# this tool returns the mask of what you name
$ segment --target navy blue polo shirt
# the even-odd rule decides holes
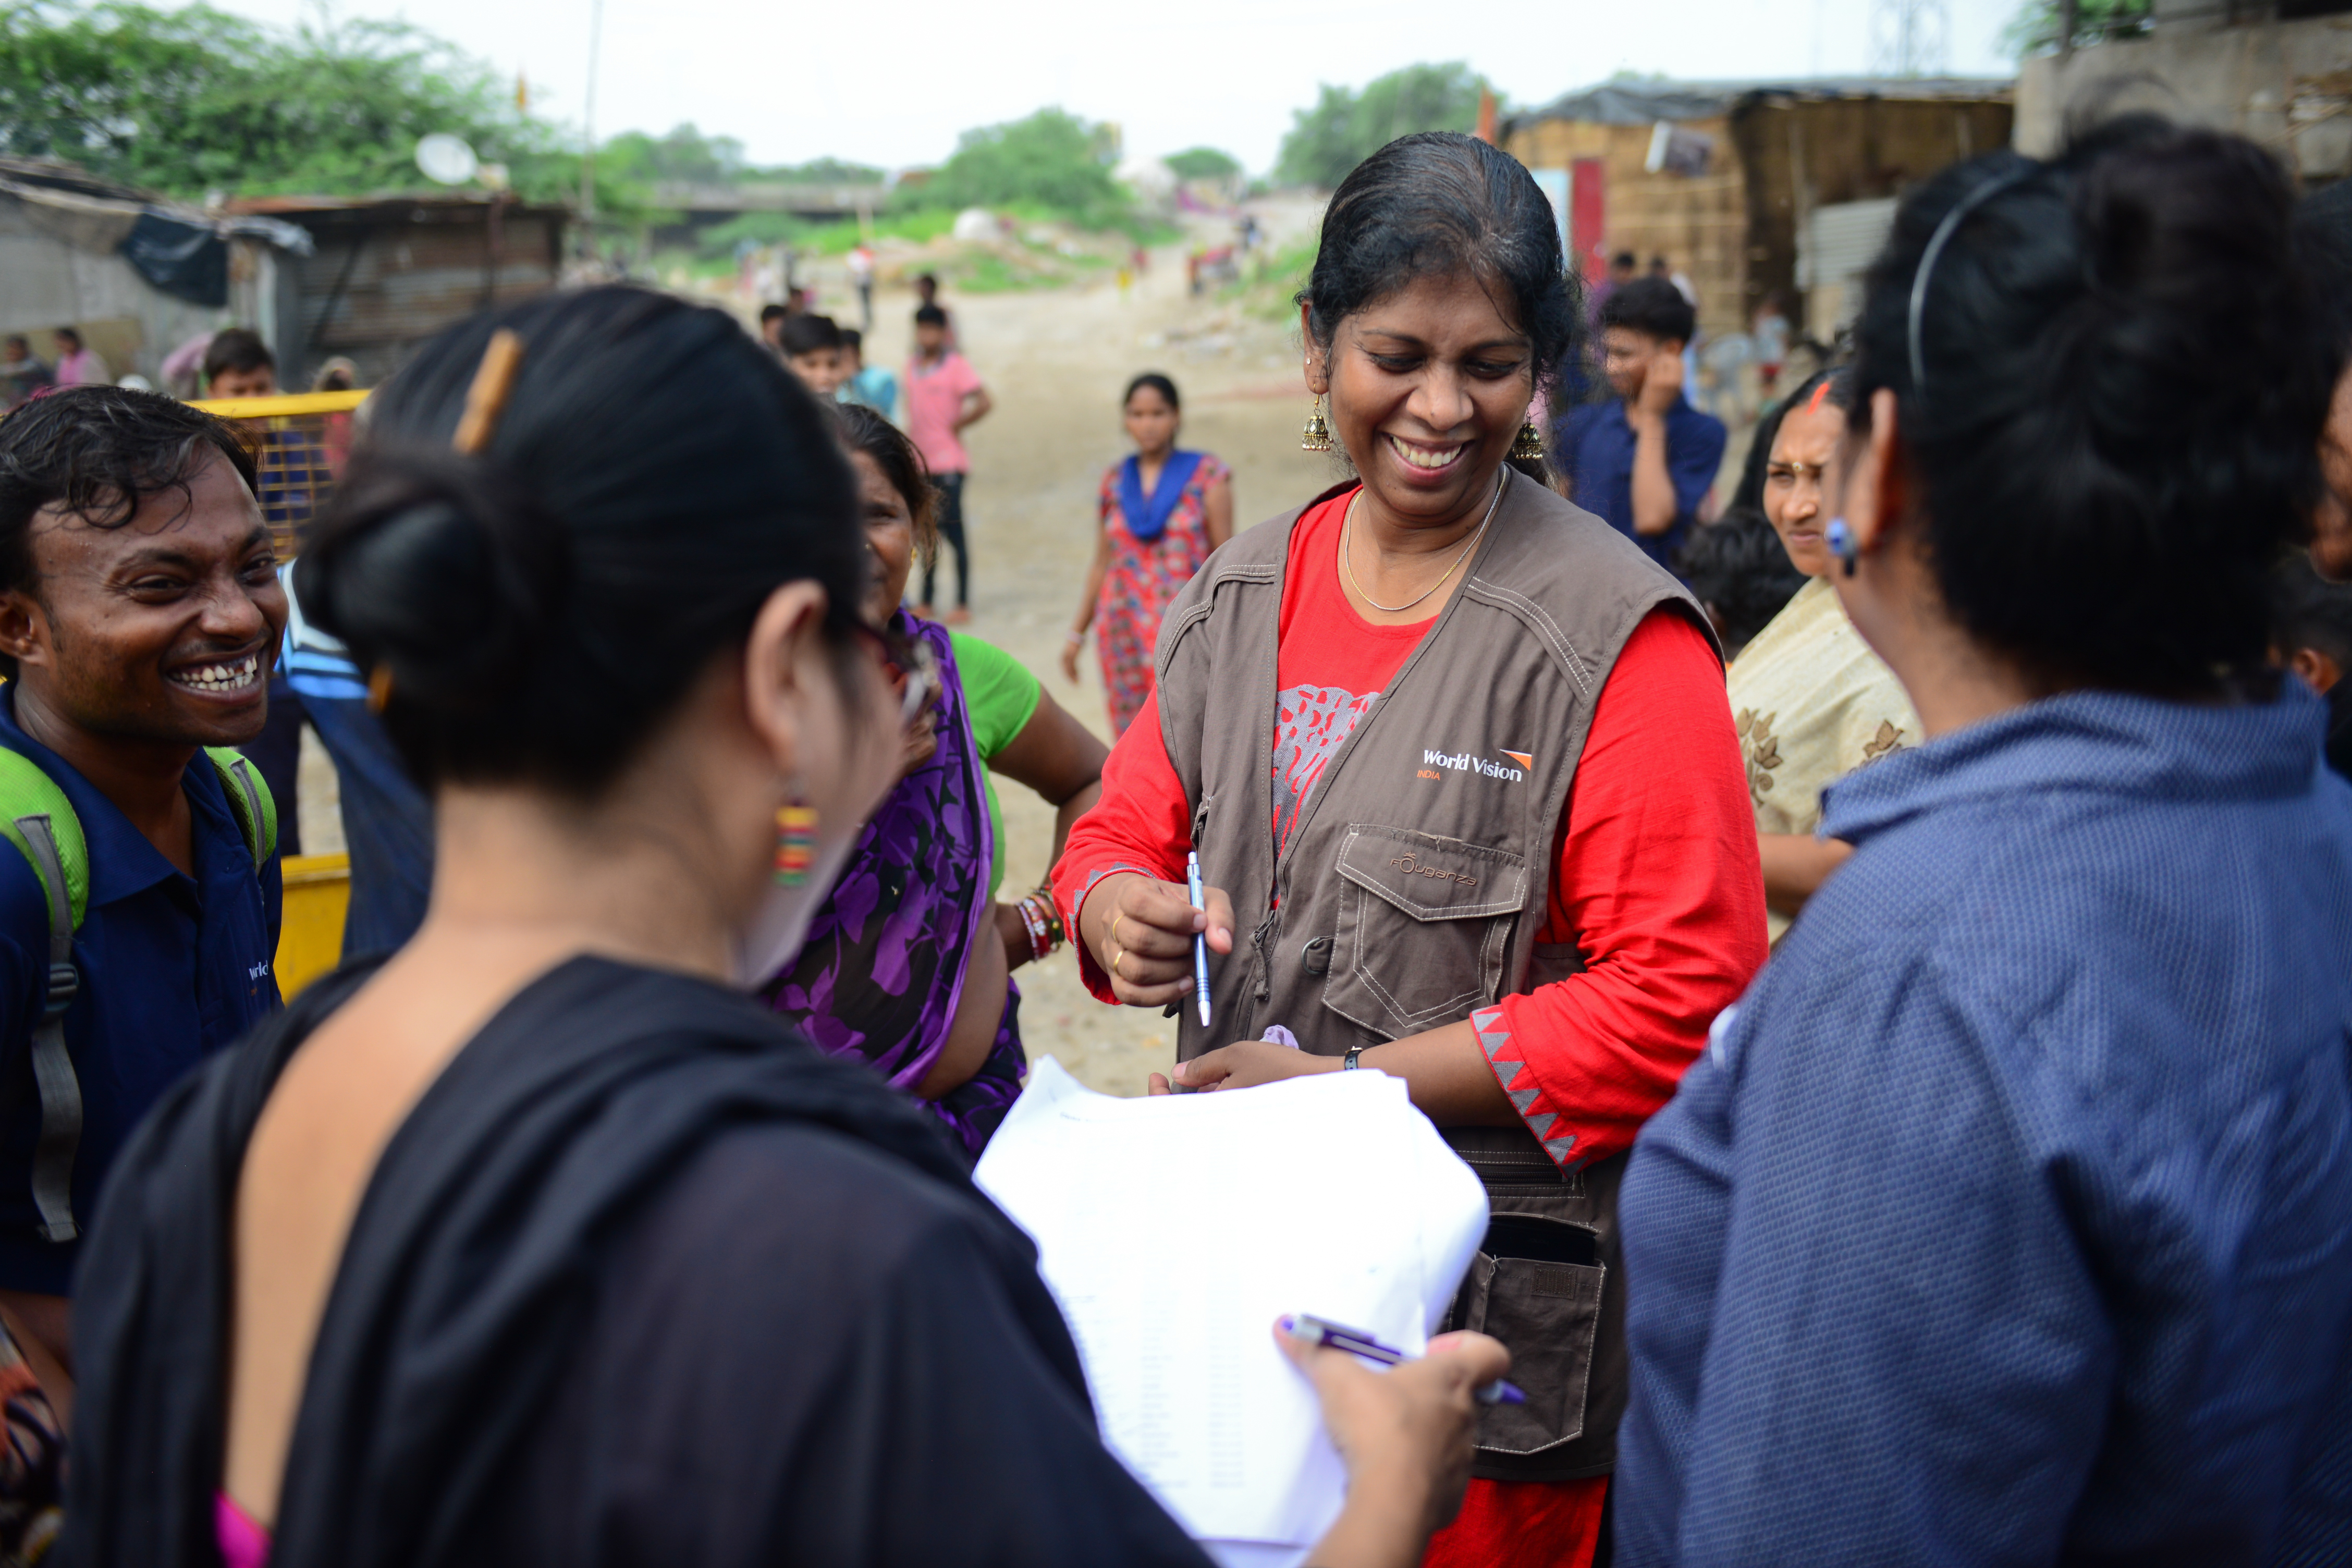
[[[1576,504],[1603,519],[1659,563],[1672,569],[1673,557],[1693,527],[1698,507],[1719,471],[1727,439],[1725,425],[1679,396],[1664,416],[1667,470],[1676,500],[1676,519],[1664,533],[1646,536],[1635,532],[1632,482],[1637,438],[1620,399],[1574,407],[1557,423],[1555,449],[1565,467]]]
[[[75,809],[88,845],[91,874],[87,912],[72,950],[81,985],[65,1017],[65,1036],[79,1083],[85,1118],[72,1179],[74,1215],[85,1234],[96,1215],[103,1181],[117,1153],[151,1105],[191,1068],[236,1040],[280,1003],[272,965],[280,917],[281,873],[275,855],[257,873],[215,769],[200,753],[186,769],[184,786],[192,808],[194,878],[178,871],[105,795],[17,725],[12,685],[0,687],[0,744],[26,755],[59,785]],[[47,901],[38,877],[16,847],[0,840],[0,1288],[68,1295],[79,1245],[42,1240],[29,1178],[41,1113],[30,1066],[30,1040],[47,991]]]

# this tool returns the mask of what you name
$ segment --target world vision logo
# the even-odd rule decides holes
[[[1424,779],[1437,779],[1446,771],[1475,773],[1500,781],[1522,782],[1533,764],[1532,753],[1505,751],[1501,753],[1517,766],[1496,762],[1466,752],[1448,754],[1433,750],[1425,750],[1418,776]]]

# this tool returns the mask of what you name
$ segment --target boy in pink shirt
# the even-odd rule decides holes
[[[970,458],[959,437],[961,430],[988,415],[993,404],[979,377],[962,356],[949,346],[947,313],[935,304],[924,304],[915,314],[916,353],[908,363],[905,384],[908,433],[922,456],[940,495],[938,530],[955,554],[958,601],[944,619],[950,625],[968,622],[968,558],[961,500]],[[931,617],[935,568],[927,564],[918,615]]]

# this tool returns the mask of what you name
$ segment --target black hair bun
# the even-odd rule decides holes
[[[344,642],[362,670],[388,669],[394,703],[457,713],[480,712],[516,692],[530,672],[535,654],[556,636],[562,586],[562,531],[520,495],[498,495],[486,475],[460,473],[461,460],[378,456],[350,480],[344,522],[297,567],[308,616]]]
[[[828,637],[845,643],[865,592],[866,553],[852,472],[824,408],[732,316],[650,289],[608,286],[541,294],[457,324],[424,346],[371,397],[373,415],[296,573],[305,609],[363,668],[391,679],[383,728],[420,785],[524,784],[589,800],[612,784],[681,709],[691,685],[748,637],[761,606],[781,584],[810,580],[826,591]],[[525,345],[489,442],[472,456],[452,450],[491,342],[509,331]]]

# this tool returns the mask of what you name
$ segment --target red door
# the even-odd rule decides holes
[[[1585,281],[1596,284],[1605,277],[1607,261],[1605,244],[1606,202],[1604,161],[1593,157],[1573,160],[1570,177],[1570,218],[1571,242],[1580,259]]]

